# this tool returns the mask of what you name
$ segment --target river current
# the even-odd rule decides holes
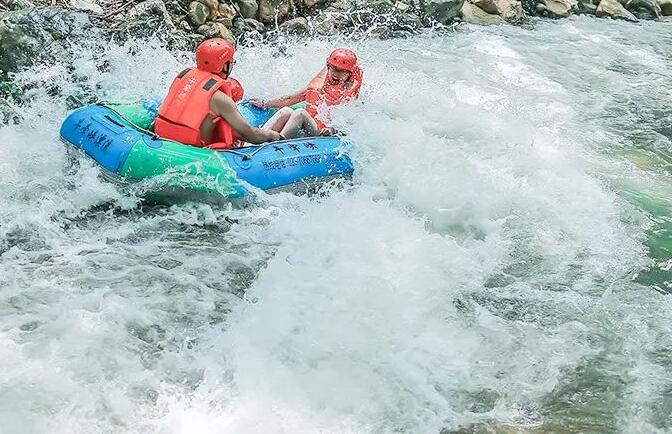
[[[152,204],[99,178],[100,170],[83,156],[71,161],[57,133],[69,107],[65,99],[93,88],[101,99],[130,101],[165,92],[174,74],[190,62],[188,53],[171,53],[159,43],[109,44],[101,53],[83,47],[72,68],[58,62],[16,75],[16,84],[35,84],[17,122],[0,125],[0,425],[1,433],[536,433],[672,433],[672,147],[672,21],[629,23],[580,17],[559,21],[538,21],[529,26],[465,27],[398,40],[352,39],[284,42],[240,49],[234,75],[243,82],[248,96],[270,97],[298,89],[320,68],[331,48],[341,45],[356,48],[365,72],[365,90],[359,102],[338,110],[334,120],[356,145],[352,153],[357,169],[353,181],[310,196],[257,194],[245,204]]]

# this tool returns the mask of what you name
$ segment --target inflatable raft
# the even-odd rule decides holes
[[[147,191],[156,196],[198,200],[202,195],[235,198],[247,195],[252,187],[267,191],[305,191],[307,187],[336,178],[350,176],[353,171],[352,161],[343,151],[345,146],[338,137],[316,137],[282,141],[224,151],[199,148],[160,138],[151,132],[159,101],[146,101],[139,104],[94,104],[77,109],[66,118],[61,127],[60,136],[65,143],[84,152],[102,167],[107,178],[125,183],[144,182]],[[270,116],[269,112],[245,104],[240,106],[241,112],[252,125],[259,126]]]

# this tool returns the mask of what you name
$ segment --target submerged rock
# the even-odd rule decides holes
[[[461,8],[460,15],[465,22],[478,25],[493,25],[505,23],[504,19],[500,16],[496,14],[492,14],[487,12],[475,5],[469,2],[465,2]]]
[[[616,0],[601,0],[598,6],[596,11],[596,15],[603,17],[609,17],[617,19],[621,19],[634,22],[638,21],[638,19]]]

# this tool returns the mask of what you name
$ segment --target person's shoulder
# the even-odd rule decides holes
[[[231,97],[224,92],[220,90],[214,93],[212,97],[212,101],[215,103],[223,105],[232,106],[230,105],[235,106],[235,103]]]

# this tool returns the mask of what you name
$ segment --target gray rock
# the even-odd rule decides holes
[[[289,15],[291,8],[291,0],[259,0],[258,19],[265,24],[270,24],[274,23],[276,19],[281,22]]]
[[[599,0],[578,0],[578,13],[585,14],[595,14],[599,3]]]
[[[256,0],[237,0],[237,4],[240,14],[244,18],[255,18],[259,8],[258,4]]]
[[[504,24],[505,20],[499,15],[486,12],[477,6],[466,1],[461,8],[460,15],[465,22],[478,25],[493,25]]]
[[[227,39],[232,42],[236,41],[235,40],[231,32],[224,24],[217,22],[208,22],[198,28],[197,32],[207,38],[223,38]]]
[[[155,36],[164,37],[173,33],[176,29],[163,1],[159,0],[147,0],[132,7],[126,15],[119,18],[118,34],[125,37],[143,38]]]
[[[609,17],[617,19],[621,19],[634,22],[639,20],[616,0],[601,0],[598,6],[596,11],[596,15],[603,17]]]
[[[72,44],[87,44],[97,40],[99,33],[92,25],[87,15],[83,13],[64,10],[59,8],[49,7],[45,8],[21,10],[0,13],[0,79],[8,73],[15,72],[43,62],[52,62],[56,59],[63,61],[76,58],[77,48],[72,49]]]
[[[664,16],[672,16],[672,0],[658,0],[658,3],[661,9],[661,14]]]
[[[543,0],[538,6],[538,11],[543,14],[549,17],[554,18],[565,18],[571,15],[573,9],[575,4],[568,0]]]
[[[464,3],[464,0],[427,0],[425,4],[425,14],[440,23],[447,24],[459,15],[461,9]]]
[[[321,11],[319,15],[313,19],[313,26],[317,34],[324,36],[334,35],[342,30],[346,29],[352,25],[352,20],[346,13],[332,10],[327,10],[325,11]]]
[[[311,29],[307,19],[303,17],[297,17],[289,20],[280,25],[280,29],[285,32],[293,34],[302,35],[306,35],[310,33]]]
[[[35,6],[31,1],[27,0],[8,0],[6,4],[8,5],[9,10],[14,11],[34,8]]]
[[[657,19],[661,17],[661,8],[658,4],[656,0],[624,0],[622,3],[625,8],[636,16],[641,19],[649,19],[653,20]]]
[[[207,21],[210,14],[210,10],[205,4],[196,1],[192,1],[189,6],[189,11],[187,15],[188,20],[193,26],[198,27],[202,25]]]
[[[246,28],[250,30],[259,32],[263,32],[265,28],[264,24],[254,19],[245,19],[242,21],[244,21]]]
[[[522,22],[524,20],[525,16],[523,9],[521,0],[472,0],[472,3],[487,13],[500,16],[508,22],[517,24]]]
[[[76,10],[86,11],[91,12],[95,14],[103,14],[103,8],[99,5],[97,1],[93,0],[69,0],[70,7]]]

